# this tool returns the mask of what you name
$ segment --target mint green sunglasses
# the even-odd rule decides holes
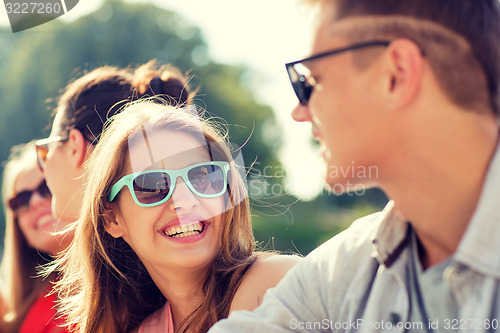
[[[203,198],[212,198],[220,196],[226,192],[227,188],[227,176],[229,169],[229,162],[223,161],[212,161],[194,164],[181,169],[174,170],[160,169],[145,170],[124,176],[113,185],[108,196],[108,201],[112,202],[124,186],[127,186],[136,204],[142,207],[152,207],[160,205],[167,201],[171,196],[175,188],[177,178],[181,177],[189,189],[196,195]]]

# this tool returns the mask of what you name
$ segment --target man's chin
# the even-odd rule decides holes
[[[67,209],[60,209],[56,204],[55,207],[53,205],[53,213],[60,223],[69,224],[78,220],[78,216],[74,216],[73,214],[69,214],[69,210]]]
[[[320,156],[324,161],[328,166],[328,164],[331,159],[331,153],[325,145],[321,145],[320,147],[319,154]]]
[[[325,179],[325,190],[332,194],[337,195],[341,195],[346,194],[352,196],[360,196],[365,194],[366,190],[376,186],[371,186],[363,183],[356,179],[349,179],[329,178],[328,175]]]

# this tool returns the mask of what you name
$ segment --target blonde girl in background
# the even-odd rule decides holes
[[[37,267],[42,264],[46,264],[51,261],[53,256],[68,246],[71,239],[70,234],[64,235],[53,235],[68,225],[54,217],[51,210],[51,194],[40,171],[37,166],[34,148],[34,141],[27,144],[14,147],[4,169],[2,194],[4,205],[6,226],[3,258],[0,270],[4,281],[3,292],[4,310],[1,323],[1,332],[37,333],[42,332],[61,332],[65,329],[58,327],[63,324],[63,320],[56,318],[54,295],[48,295],[55,279],[54,273],[45,279],[37,278]]]

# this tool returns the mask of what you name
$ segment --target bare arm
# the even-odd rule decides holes
[[[230,308],[230,312],[237,310],[247,310],[251,311],[260,305],[267,290],[275,286],[293,266],[299,262],[301,258],[297,256],[287,255],[273,255],[257,261],[245,275],[241,284],[235,294]]]

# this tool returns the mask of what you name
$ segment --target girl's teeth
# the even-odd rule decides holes
[[[51,222],[51,220],[54,218],[50,215],[45,215],[38,220],[36,224],[37,227],[43,227],[46,223]]]
[[[178,226],[169,228],[164,231],[165,235],[172,237],[178,238],[191,236],[194,235],[201,233],[203,230],[203,223],[199,222],[185,226]]]
[[[200,233],[196,231],[191,231],[189,232],[188,232],[180,234],[176,234],[170,237],[177,238],[181,238],[191,236],[198,234]]]

